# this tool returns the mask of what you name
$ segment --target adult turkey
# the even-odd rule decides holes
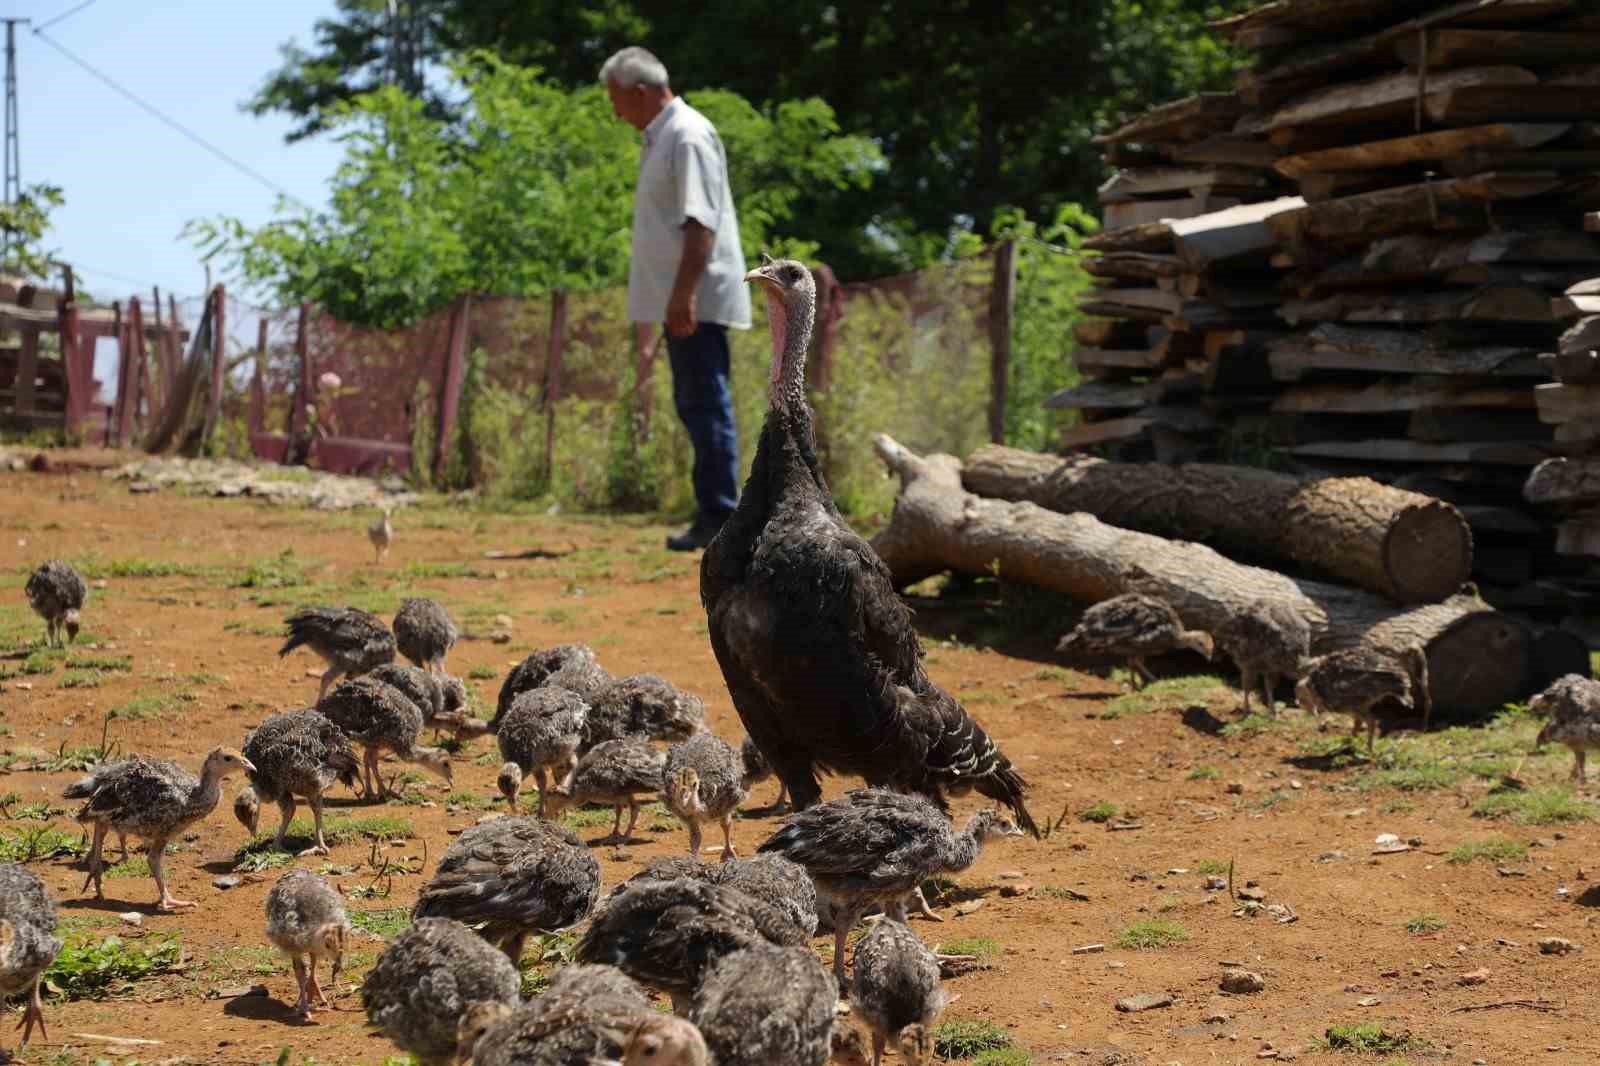
[[[959,702],[928,678],[909,611],[896,594],[888,569],[870,545],[850,529],[839,513],[819,467],[810,410],[804,398],[804,358],[814,319],[815,285],[808,268],[796,261],[769,259],[746,276],[765,288],[773,350],[767,415],[750,475],[736,509],[702,557],[701,594],[713,647],[738,714],[799,809],[819,801],[819,771],[858,774],[869,784],[924,794],[944,808],[947,796],[975,790],[1011,808],[1022,826],[1037,837],[1039,831],[1024,805],[1026,782]]]

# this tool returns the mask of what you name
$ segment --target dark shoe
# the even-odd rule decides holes
[[[702,549],[711,543],[721,528],[722,521],[710,522],[696,521],[689,529],[680,534],[670,536],[666,538],[666,546],[669,550],[680,551],[692,551]]]

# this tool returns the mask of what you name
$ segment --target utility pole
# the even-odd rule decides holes
[[[4,172],[3,192],[5,207],[15,206],[20,194],[19,126],[15,42],[15,30],[18,23],[27,24],[32,20],[25,18],[5,18],[6,33],[5,80]],[[0,254],[9,256],[10,230],[2,230],[0,234]]]

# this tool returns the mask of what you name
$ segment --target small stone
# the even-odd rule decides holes
[[[954,912],[959,916],[966,916],[974,913],[981,909],[984,905],[984,901],[980,899],[975,899],[962,902],[955,905]]]
[[[1212,1009],[1204,1016],[1202,1020],[1204,1024],[1226,1024],[1232,1017],[1225,1011],[1218,1009]]]
[[[1244,793],[1244,785],[1239,782],[1230,782],[1225,787],[1225,793],[1237,795]]]
[[[1101,943],[1094,943],[1077,946],[1072,949],[1072,955],[1082,955],[1103,952],[1105,949],[1105,944]]]
[[[1172,995],[1161,993],[1146,993],[1127,997],[1116,1001],[1115,1009],[1120,1012],[1132,1013],[1171,1006],[1174,1002]]]
[[[1126,968],[1126,963],[1119,960],[1108,960],[1106,964],[1107,968],[1112,969],[1121,969]]]
[[[1265,900],[1266,894],[1264,890],[1254,887],[1247,887],[1237,891],[1238,898],[1246,900],[1260,902]]]
[[[1567,939],[1556,937],[1541,938],[1538,944],[1540,953],[1550,955],[1562,955],[1582,950],[1579,945]]]
[[[1400,971],[1392,969],[1383,971],[1379,974],[1381,978],[1395,979],[1400,977]]]
[[[1486,983],[1491,975],[1490,971],[1486,967],[1458,975],[1457,983],[1464,986],[1472,986]]]
[[[1025,873],[1020,870],[1008,870],[999,871],[996,876],[1002,880],[1021,880],[1025,878]]]
[[[1346,853],[1337,850],[1324,852],[1318,855],[1316,861],[1320,863],[1324,863],[1342,860],[1348,857]]]
[[[1203,887],[1207,890],[1213,891],[1225,889],[1227,885],[1226,879],[1219,876],[1211,876],[1206,878]]]
[[[1293,790],[1300,790],[1304,788],[1303,784],[1299,779],[1291,778],[1289,781],[1289,787]]]
[[[216,877],[213,881],[214,886],[223,890],[227,890],[238,886],[243,882],[240,877],[228,875]]]
[[[1414,836],[1407,838],[1407,844],[1414,848],[1423,846],[1425,842],[1423,837],[1418,836]]]
[[[1223,972],[1221,980],[1221,989],[1225,992],[1240,994],[1259,992],[1265,990],[1265,981],[1261,975],[1252,971],[1240,969],[1230,969]]]
[[[139,912],[130,911],[121,913],[118,916],[120,921],[135,928],[142,927],[144,920],[144,916]]]
[[[1502,877],[1514,877],[1519,878],[1527,876],[1525,871],[1516,868],[1502,866],[1496,868],[1497,874]]]
[[[1357,1001],[1357,1006],[1368,1007],[1375,1006],[1381,1004],[1381,999],[1376,996],[1367,996]]]
[[[1025,881],[1012,884],[1001,885],[999,894],[1003,897],[1012,898],[1027,896],[1032,891],[1033,887],[1030,883]]]

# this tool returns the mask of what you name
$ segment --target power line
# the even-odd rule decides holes
[[[79,67],[163,123],[223,161],[284,198],[309,209],[308,205],[278,184],[210,142],[178,121],[170,117],[99,70],[38,29],[34,29],[33,33]]]
[[[85,1],[45,21],[35,28],[34,32],[37,33],[93,5],[98,0],[83,0]]]

